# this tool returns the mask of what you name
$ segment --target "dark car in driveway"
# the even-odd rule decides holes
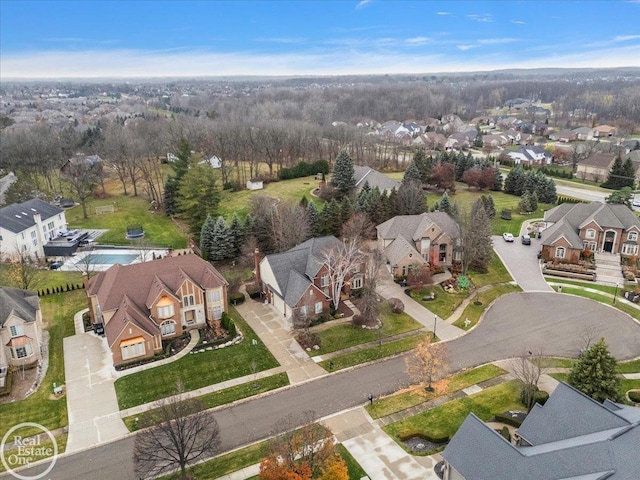
[[[524,245],[531,245],[531,238],[527,235],[522,235],[521,238],[521,243]]]
[[[62,266],[64,262],[60,261],[55,261],[50,263],[49,264],[49,269],[53,270],[57,270],[58,269]]]

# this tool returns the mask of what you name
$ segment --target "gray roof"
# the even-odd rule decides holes
[[[323,258],[324,253],[342,242],[332,236],[326,236],[308,240],[286,252],[268,255],[264,258],[269,264],[274,275],[278,287],[286,304],[292,307],[296,305],[310,285],[325,262]]]
[[[426,263],[420,254],[415,248],[413,244],[406,240],[403,236],[398,236],[384,251],[384,253],[391,265],[396,265],[409,254],[413,254],[417,263],[423,264]]]
[[[531,446],[516,446],[507,441],[471,413],[441,455],[464,477],[475,480],[511,478],[526,480],[546,479],[551,480],[571,479],[592,480],[607,478],[617,480],[637,480],[640,469],[640,456],[638,452],[640,441],[640,413],[637,409],[608,402],[600,404],[562,382],[553,393],[544,407],[536,406],[517,432],[529,440],[536,437],[541,443],[535,443]],[[627,414],[632,420],[624,419]]]
[[[603,153],[597,153],[586,158],[578,163],[578,165],[584,165],[589,166],[610,169],[615,159],[615,154]]]
[[[356,188],[359,189],[363,187],[367,182],[371,188],[378,187],[381,192],[392,190],[394,188],[397,190],[400,186],[400,182],[396,181],[381,173],[369,167],[363,166],[354,166],[354,176],[356,183]]]
[[[560,236],[564,235],[571,245],[576,248],[582,248],[582,240],[578,235],[579,230],[583,228],[592,221],[602,228],[613,228],[627,230],[635,226],[640,230],[640,219],[624,205],[593,202],[589,204],[562,204],[546,212],[544,216],[544,222],[555,223],[543,232],[542,245],[552,245]]]
[[[21,232],[35,225],[33,214],[40,213],[43,222],[48,219],[63,212],[63,209],[54,206],[40,199],[35,198],[25,202],[6,206],[0,209],[0,225],[5,229],[15,233]]]
[[[424,231],[432,224],[439,226],[449,237],[456,238],[459,234],[459,228],[456,222],[445,212],[433,212],[416,215],[404,215],[396,216],[389,220],[377,226],[378,236],[385,239],[394,239],[400,236],[404,237],[408,242],[413,242],[419,239]]]
[[[39,301],[37,293],[33,291],[24,290],[1,286],[0,289],[0,328],[3,327],[8,317],[12,314],[20,318],[26,322],[33,322],[36,318],[36,314],[39,309]]]

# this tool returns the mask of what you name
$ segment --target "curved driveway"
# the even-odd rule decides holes
[[[492,236],[494,249],[507,269],[518,285],[525,291],[539,291],[548,292],[553,291],[546,282],[542,274],[539,260],[537,258],[537,254],[541,248],[541,240],[531,238],[531,245],[522,245],[519,232],[513,232],[516,239],[513,243],[505,242],[501,236]]]

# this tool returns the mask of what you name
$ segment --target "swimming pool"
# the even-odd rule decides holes
[[[127,265],[132,263],[137,259],[139,259],[140,255],[136,253],[89,253],[81,259],[75,262],[76,265],[89,263],[93,265],[112,265],[117,263],[123,265]]]

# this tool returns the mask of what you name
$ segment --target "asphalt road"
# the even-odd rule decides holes
[[[448,354],[452,371],[525,354],[530,351],[559,356],[576,356],[587,340],[595,341],[604,336],[614,355],[621,360],[640,356],[640,325],[624,314],[614,309],[583,298],[553,293],[515,293],[500,298],[488,311],[483,321],[469,333],[448,343]],[[216,416],[221,432],[222,450],[226,451],[271,436],[275,422],[289,414],[299,414],[311,409],[321,418],[355,406],[366,404],[369,392],[375,396],[392,392],[407,384],[409,380],[405,371],[404,355],[377,363],[330,375],[271,394],[217,410]],[[46,478],[57,480],[88,479],[97,480],[127,479],[134,478],[132,461],[133,437],[122,440],[70,456],[60,458],[52,472]]]
[[[588,201],[598,201],[604,203],[605,199],[609,194],[597,191],[586,189],[580,188],[579,186],[575,186],[577,187],[556,184],[556,188],[557,194],[562,195],[569,196],[580,199]]]

